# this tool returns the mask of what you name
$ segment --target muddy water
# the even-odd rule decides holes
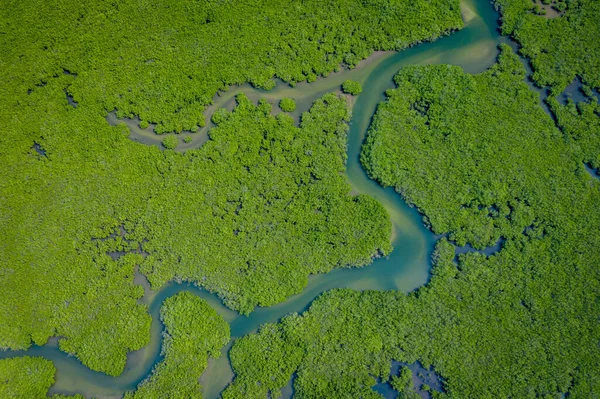
[[[359,162],[359,152],[377,103],[384,99],[384,91],[393,86],[392,77],[404,66],[414,64],[420,65],[446,63],[460,66],[470,73],[482,72],[493,64],[498,53],[497,45],[508,40],[499,36],[497,28],[498,15],[487,0],[463,0],[462,7],[465,25],[463,29],[433,43],[424,43],[401,52],[378,52],[354,70],[343,70],[311,83],[299,83],[294,88],[280,82],[275,89],[268,92],[254,89],[247,85],[234,88],[215,97],[215,102],[207,111],[207,119],[219,107],[232,108],[236,94],[244,93],[253,100],[265,98],[276,104],[282,97],[291,97],[297,102],[297,109],[292,115],[298,120],[301,113],[309,108],[313,101],[328,92],[337,91],[344,80],[349,79],[361,82],[364,91],[353,100],[353,112],[348,139],[347,177],[354,193],[368,194],[382,203],[390,214],[394,226],[393,253],[387,258],[376,259],[371,266],[359,269],[340,269],[324,275],[311,276],[308,286],[303,292],[278,305],[267,308],[258,308],[247,318],[223,306],[216,296],[189,285],[170,283],[158,292],[150,292],[145,298],[152,316],[151,343],[146,347],[129,355],[126,369],[122,375],[114,377],[91,371],[75,359],[59,351],[55,340],[42,347],[34,347],[26,351],[0,353],[0,357],[28,356],[42,356],[53,361],[57,369],[56,382],[51,389],[51,393],[81,393],[88,397],[107,398],[120,398],[124,391],[133,389],[149,375],[155,364],[161,360],[160,353],[162,327],[158,317],[161,304],[168,297],[182,291],[190,291],[207,300],[230,324],[233,338],[220,359],[211,359],[208,368],[201,378],[205,398],[216,398],[233,377],[227,353],[236,338],[255,331],[262,323],[275,322],[288,313],[303,312],[318,295],[329,289],[345,287],[360,290],[401,290],[407,292],[422,286],[428,280],[430,264],[429,259],[437,238],[424,227],[420,214],[410,207],[391,189],[384,189],[367,177]],[[112,124],[124,122],[130,127],[132,139],[141,143],[159,146],[164,136],[156,136],[151,129],[140,129],[134,120],[120,121],[111,113],[107,120]],[[181,140],[178,150],[185,151],[201,146],[208,138],[210,123],[198,132],[181,134],[180,138],[190,136],[193,140],[187,144]],[[143,278],[137,276],[136,283],[143,283]],[[286,395],[291,395],[291,386],[286,389]],[[280,112],[275,105],[272,112]]]

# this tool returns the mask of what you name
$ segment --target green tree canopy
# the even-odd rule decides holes
[[[290,98],[284,98],[280,100],[279,105],[280,109],[285,112],[293,112],[296,108],[296,104],[294,100]]]
[[[342,87],[342,91],[345,93],[353,95],[357,95],[361,93],[362,92],[362,88],[359,82],[354,81],[350,80],[347,80],[343,82]]]

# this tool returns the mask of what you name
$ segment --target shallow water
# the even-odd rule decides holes
[[[360,81],[364,90],[355,100],[348,139],[347,177],[354,194],[363,193],[374,197],[384,205],[390,214],[394,228],[393,246],[394,250],[388,258],[377,259],[369,266],[358,269],[338,269],[327,274],[311,276],[306,290],[282,303],[268,308],[258,308],[248,317],[240,315],[224,306],[216,296],[190,285],[170,283],[157,292],[148,294],[145,298],[152,316],[151,343],[146,347],[129,355],[125,372],[116,378],[89,370],[76,359],[58,351],[56,340],[42,347],[32,347],[28,351],[0,352],[0,358],[27,355],[44,357],[53,361],[57,369],[56,380],[50,393],[83,394],[88,397],[107,398],[119,398],[124,391],[133,389],[148,376],[155,364],[161,360],[160,352],[162,325],[158,316],[163,299],[182,291],[190,291],[205,299],[231,324],[232,341],[222,352],[221,359],[210,359],[208,368],[200,379],[206,399],[216,398],[233,377],[227,353],[236,338],[256,331],[260,324],[277,321],[286,314],[304,311],[318,295],[332,288],[350,288],[358,290],[400,290],[408,292],[425,284],[429,278],[430,258],[437,237],[424,227],[421,216],[415,209],[409,207],[392,188],[384,189],[366,175],[359,162],[360,149],[377,104],[384,99],[384,91],[393,87],[392,77],[404,66],[414,64],[420,65],[446,63],[460,66],[470,73],[482,72],[494,63],[498,52],[497,45],[508,40],[499,36],[497,28],[498,15],[487,0],[463,0],[462,5],[465,28],[433,43],[424,43],[401,52],[377,53],[354,70],[344,70],[312,83],[299,83],[294,88],[280,82],[275,89],[268,92],[254,89],[248,85],[234,88],[217,96],[214,103],[207,111],[207,117],[219,107],[232,107],[235,95],[242,92],[252,99],[266,98],[275,103],[284,96],[296,99],[297,109],[292,115],[296,118],[324,93],[338,90],[345,78]],[[143,144],[159,146],[164,136],[156,136],[151,129],[140,129],[135,120],[119,121],[113,113],[106,118],[112,124],[123,122],[129,126],[132,139]],[[184,151],[201,146],[208,138],[209,123],[197,133],[182,133],[193,138],[191,143],[180,143],[178,151]],[[144,283],[143,278],[136,276],[136,283]],[[286,390],[286,394],[291,396],[291,385]],[[273,113],[280,111],[274,106]]]

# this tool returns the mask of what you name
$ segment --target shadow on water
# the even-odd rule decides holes
[[[119,377],[112,377],[88,369],[78,360],[59,351],[55,340],[41,347],[33,347],[26,351],[0,352],[0,358],[20,356],[40,356],[52,360],[57,368],[56,381],[49,393],[82,394],[99,398],[119,398],[124,391],[132,390],[149,375],[152,369],[161,359],[160,352],[163,327],[159,317],[160,306],[166,298],[183,291],[189,291],[205,299],[231,326],[232,342],[223,350],[220,359],[210,359],[208,367],[200,379],[205,399],[216,398],[233,377],[227,354],[236,338],[256,331],[261,324],[277,321],[286,314],[304,311],[315,298],[325,291],[335,288],[349,288],[359,290],[399,290],[409,292],[425,284],[429,278],[430,258],[437,237],[424,227],[421,216],[415,208],[410,208],[392,188],[383,188],[368,177],[359,162],[360,150],[377,104],[384,99],[385,90],[393,87],[393,76],[404,66],[416,64],[423,65],[444,63],[458,65],[470,73],[481,73],[494,63],[498,53],[497,45],[508,40],[499,36],[497,27],[498,15],[488,0],[462,0],[461,5],[465,22],[464,29],[431,43],[424,43],[398,53],[380,52],[353,70],[344,70],[312,83],[300,83],[294,88],[280,83],[276,88],[268,92],[254,89],[246,84],[216,96],[215,103],[206,111],[207,116],[220,107],[231,108],[236,94],[244,92],[253,102],[263,97],[274,103],[284,97],[294,98],[298,106],[292,116],[298,120],[300,113],[308,109],[313,102],[325,93],[338,90],[344,79],[353,79],[362,83],[364,92],[355,99],[348,138],[347,178],[354,194],[361,193],[369,195],[381,202],[389,212],[394,228],[393,244],[394,250],[389,257],[377,259],[369,267],[337,269],[329,273],[311,276],[306,290],[282,303],[268,308],[258,308],[248,317],[240,315],[224,306],[218,297],[192,285],[173,282],[166,285],[159,292],[152,292],[145,298],[152,320],[150,345],[129,354],[125,371]],[[136,120],[118,120],[112,112],[107,119],[112,124],[123,122],[130,128],[132,140],[149,145],[159,145],[164,136],[155,135],[151,129],[140,129]],[[180,143],[179,151],[185,151],[200,147],[208,138],[209,124],[197,133],[183,133],[192,136],[192,143]]]
[[[577,103],[594,99],[600,102],[600,92],[591,89],[587,89],[587,93],[584,85],[579,76],[577,76],[570,85],[566,87],[564,91],[559,95],[556,98],[560,104],[565,105],[570,101]],[[526,70],[526,79],[530,89],[538,94],[540,98],[540,105],[551,118],[556,121],[555,116],[548,105],[547,100],[550,95],[550,90],[546,87],[542,88],[536,85],[533,80],[533,69],[530,61],[526,58],[520,55],[519,58]],[[519,54],[520,47],[519,44],[512,40],[507,40],[504,42],[509,45],[516,54]]]
[[[600,180],[600,168],[595,168],[597,169],[592,168],[589,164],[584,164],[586,171],[593,177]]]
[[[480,250],[475,248],[471,244],[467,244],[459,247],[455,247],[455,256],[456,254],[455,260],[462,254],[476,252],[486,256],[490,256],[500,251],[506,241],[502,236],[494,245]]]
[[[596,91],[589,88],[586,89],[584,84],[579,76],[577,76],[570,85],[566,87],[564,91],[556,98],[560,103],[564,105],[570,100],[576,103],[584,101],[588,101],[593,98],[600,102],[600,94]]]
[[[398,398],[399,394],[391,385],[391,377],[400,375],[399,374],[401,367],[405,366],[409,368],[412,373],[412,381],[415,392],[424,399],[428,399],[432,398],[431,391],[444,392],[443,380],[434,370],[432,366],[425,368],[419,361],[411,364],[395,361],[393,361],[390,372],[390,380],[383,382],[379,379],[372,389],[381,395],[386,399],[394,399]],[[428,390],[423,389],[424,385],[429,386]]]
[[[45,151],[39,143],[34,143],[31,148],[33,150],[41,157],[47,157],[46,151]]]

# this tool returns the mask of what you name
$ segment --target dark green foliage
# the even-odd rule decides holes
[[[554,8],[559,12],[563,12],[565,11],[567,7],[567,3],[564,1],[557,1],[555,5],[553,5],[553,9]]]
[[[11,106],[0,106],[0,116],[12,122],[3,125],[0,137],[0,234],[0,290],[3,294],[0,304],[0,348],[24,349],[33,344],[42,345],[52,336],[60,336],[60,348],[78,357],[87,366],[115,376],[123,371],[127,351],[139,349],[148,343],[150,322],[146,307],[136,302],[144,293],[142,287],[133,285],[134,269],[143,257],[131,253],[113,262],[106,252],[137,250],[139,243],[125,241],[117,232],[124,221],[133,219],[144,201],[143,194],[158,182],[151,177],[157,175],[156,162],[151,159],[159,149],[141,148],[129,140],[125,129],[109,127],[103,117],[83,106],[69,107],[63,90],[75,77],[61,73],[30,94],[1,97],[4,105],[9,98]],[[45,152],[45,156],[40,155],[31,147],[35,141]]]
[[[501,251],[489,257],[478,253],[462,254],[455,263],[455,247],[444,237],[436,244],[431,282],[414,293],[333,290],[318,298],[303,316],[293,315],[235,344],[231,352],[236,378],[224,395],[227,399],[264,396],[264,383],[275,391],[296,371],[295,392],[297,398],[380,398],[371,388],[377,377],[387,378],[391,359],[409,363],[419,360],[427,369],[432,363],[445,382],[446,394],[433,392],[435,398],[595,398],[600,392],[599,364],[600,265],[600,183],[581,170],[581,154],[542,111],[536,96],[523,81],[523,69],[516,56],[504,46],[498,64],[483,74],[472,76],[450,66],[407,67],[395,78],[400,87],[389,91],[389,99],[379,106],[362,160],[377,179],[395,186],[426,214],[436,230],[485,244],[492,235],[508,237]],[[279,370],[275,383],[264,370],[274,369],[281,359],[293,359]],[[277,356],[257,356],[269,345],[277,346]],[[407,386],[405,379],[393,378],[395,385]]]
[[[397,335],[402,336],[405,327],[397,325],[398,330],[385,337],[380,328],[386,317],[401,309],[395,305],[405,294],[370,292],[364,295],[350,290],[332,290],[315,301],[308,312],[301,316],[293,315],[284,318],[281,323],[264,325],[258,334],[254,334],[237,341],[230,353],[232,364],[236,377],[233,383],[223,392],[223,399],[264,398],[268,392],[278,392],[290,379],[293,372],[298,372],[294,382],[295,398],[380,398],[371,388],[375,381],[373,376],[388,377],[391,357],[399,357],[400,349],[392,347]]]
[[[23,94],[66,70],[77,75],[68,90],[78,104],[100,111],[117,109],[117,117],[139,116],[141,120],[155,123],[156,133],[191,130],[204,124],[203,110],[218,90],[246,82],[267,89],[274,87],[274,75],[291,83],[330,73],[342,63],[353,66],[376,50],[402,49],[418,41],[431,40],[462,26],[458,0],[410,1],[406,0],[372,1],[338,0],[326,3],[316,0],[302,2],[245,0],[191,2],[183,0],[157,2],[148,0],[111,2],[62,0],[51,4],[29,1],[5,2],[0,12],[2,37],[0,45],[0,81]]]
[[[600,24],[597,19],[600,14],[600,2],[596,0],[574,0],[568,1],[568,7],[564,15],[550,19],[528,12],[533,6],[532,0],[495,0],[501,11],[503,24],[502,29],[504,34],[512,34],[522,47],[521,52],[530,59],[534,70],[533,79],[541,86],[552,86],[554,93],[559,94],[578,76],[582,77],[583,82],[594,88],[600,88],[600,39]],[[559,10],[563,9],[564,4],[556,6]]]
[[[289,381],[293,372],[297,369],[306,353],[307,348],[291,344],[287,335],[288,328],[292,328],[299,316],[289,316],[283,320],[283,326],[269,324],[262,326],[258,335],[254,334],[243,337],[239,340],[230,352],[231,363],[234,370],[245,370],[236,376],[235,383],[227,388],[222,395],[223,399],[241,398],[252,399],[263,399],[270,393],[272,397],[278,397],[280,391]]]
[[[162,353],[165,359],[155,367],[152,375],[146,381],[142,382],[135,392],[126,394],[124,399],[153,399],[174,398],[201,399],[202,396],[198,379],[208,364],[208,357],[217,358],[221,355],[221,349],[230,339],[229,326],[222,317],[203,300],[189,293],[185,292],[166,299],[161,309],[161,318],[165,326]]]
[[[174,149],[177,147],[178,143],[178,137],[174,135],[169,135],[163,139],[162,144],[166,149]]]
[[[0,397],[4,399],[48,399],[47,392],[49,388],[54,382],[55,369],[51,362],[43,358],[23,357],[0,360]],[[57,395],[53,395],[51,399],[86,399],[80,395],[71,396]]]
[[[280,100],[279,105],[280,109],[285,112],[293,112],[296,108],[296,104],[294,100],[290,98],[284,98]]]
[[[353,95],[357,95],[361,93],[362,92],[362,88],[359,82],[354,81],[350,80],[347,80],[343,82],[342,87],[342,91],[345,93]]]
[[[575,154],[579,156],[581,161],[588,164],[593,168],[600,168],[600,106],[594,98],[588,102],[581,102],[577,104],[571,101],[565,106],[561,105],[557,100],[551,97],[548,101],[557,120],[557,124],[563,131]]]
[[[592,98],[594,94],[592,89],[588,86],[586,85],[582,85],[581,90],[587,97]]]

